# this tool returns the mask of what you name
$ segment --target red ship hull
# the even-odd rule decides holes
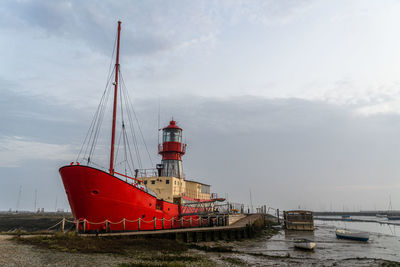
[[[118,231],[127,230],[142,230],[165,229],[194,226],[199,226],[199,216],[184,216],[182,221],[180,215],[180,206],[176,204],[159,199],[137,187],[101,170],[87,166],[77,165],[71,165],[60,168],[60,173],[72,212],[75,218],[81,222],[85,220],[85,230],[106,230]]]

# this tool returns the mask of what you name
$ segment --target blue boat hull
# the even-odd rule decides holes
[[[336,234],[337,238],[342,239],[347,239],[351,240],[362,241],[366,242],[370,239],[368,238],[364,238],[351,236],[341,235],[337,233]]]

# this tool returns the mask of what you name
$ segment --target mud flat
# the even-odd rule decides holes
[[[112,236],[108,237],[92,236],[78,236],[72,231],[67,234],[46,232],[39,235],[25,232],[47,229],[62,219],[63,215],[54,214],[0,214],[0,224],[7,232],[0,233],[0,266],[42,266],[46,265],[57,266],[271,266],[291,266],[295,265],[304,266],[400,266],[398,262],[398,241],[389,236],[372,235],[370,243],[355,243],[350,241],[336,240],[333,227],[320,224],[314,233],[286,233],[282,230],[276,231],[270,227],[273,221],[263,229],[253,238],[234,241],[221,241],[189,243],[180,242],[175,240],[126,236]],[[293,248],[292,239],[300,237],[305,234],[317,242],[317,250],[313,252],[299,251]]]
[[[290,266],[294,265],[305,266],[315,265],[322,266],[400,266],[397,262],[375,259],[364,258],[318,259],[309,254],[305,256],[288,253],[282,256],[267,249],[260,251],[258,247],[260,243],[268,243],[269,238],[277,236],[274,230],[264,230],[257,238],[230,242],[224,241],[192,243],[184,243],[166,239],[145,239],[126,237],[86,237],[76,236],[75,233],[35,236],[0,235],[0,266],[42,266],[46,265],[59,266],[182,266],[262,266],[270,265],[281,266]]]
[[[70,220],[74,220],[71,213],[48,213],[50,212],[42,213],[33,213],[23,212],[21,213],[0,213],[0,232],[25,231],[29,232],[40,231],[46,230],[62,220],[63,216],[64,217]],[[71,229],[74,225],[70,225]]]

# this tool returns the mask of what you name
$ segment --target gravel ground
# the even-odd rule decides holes
[[[13,236],[9,235],[0,235],[0,266],[118,266],[118,264],[132,262],[132,258],[120,255],[102,254],[86,254],[74,253],[60,252],[52,250],[47,250],[33,247],[29,245],[18,244],[12,240]]]

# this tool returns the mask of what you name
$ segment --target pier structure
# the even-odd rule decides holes
[[[234,215],[231,219],[232,224],[228,225],[215,227],[216,226],[190,228],[172,229],[148,231],[120,232],[91,234],[81,233],[78,235],[87,237],[94,236],[108,237],[117,236],[127,236],[136,237],[155,238],[153,237],[162,238],[173,239],[185,242],[198,242],[205,241],[228,240],[237,240],[245,238],[250,238],[265,227],[265,226],[273,221],[272,217],[265,214],[251,214],[240,216]]]

